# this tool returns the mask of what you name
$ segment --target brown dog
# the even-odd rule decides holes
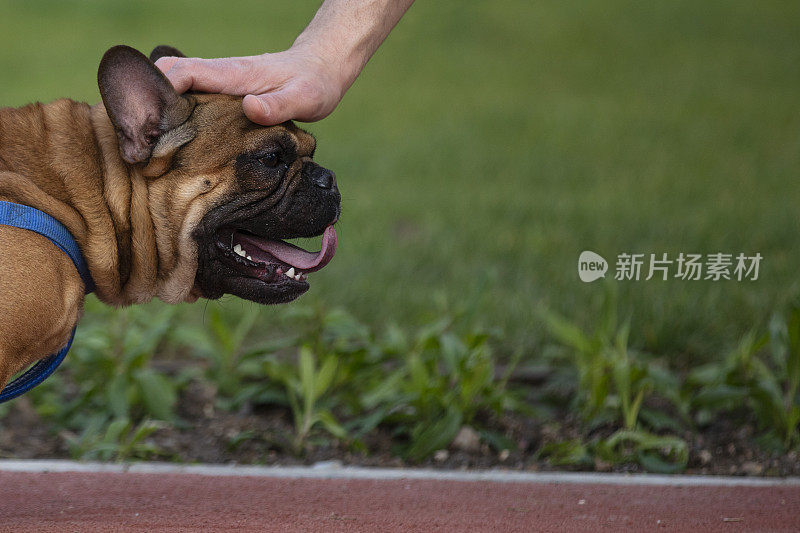
[[[0,200],[27,205],[51,215],[67,227],[80,246],[102,301],[116,307],[158,299],[171,303],[219,297],[227,292],[260,303],[290,302],[308,289],[306,274],[324,266],[334,254],[336,239],[332,226],[340,214],[340,197],[333,173],[312,162],[316,139],[291,123],[265,128],[250,122],[242,112],[241,98],[207,94],[178,95],[153,62],[163,55],[181,55],[170,47],[157,47],[149,59],[130,47],[116,46],[105,53],[97,76],[103,103],[93,106],[68,100],[0,110]],[[85,287],[70,258],[45,237],[31,231],[0,225],[0,390],[18,370],[64,346],[81,313]],[[279,239],[323,235],[322,250],[316,255],[283,242]]]

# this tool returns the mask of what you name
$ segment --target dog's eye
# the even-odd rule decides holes
[[[259,160],[263,165],[267,167],[272,168],[276,167],[279,161],[278,154],[273,152],[265,155],[259,158]]]

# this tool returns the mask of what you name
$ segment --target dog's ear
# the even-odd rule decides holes
[[[102,99],[108,114],[117,132],[121,156],[127,162],[133,164],[146,162],[152,157],[162,158],[173,153],[177,148],[190,141],[194,137],[195,131],[184,124],[192,113],[194,106],[192,101],[176,93],[170,82],[154,64],[140,52],[130,47],[120,45],[109,49],[103,56],[98,69],[98,83]]]
[[[167,45],[159,45],[154,48],[149,57],[150,61],[154,63],[159,59],[163,57],[186,57],[184,54],[175,48]]]

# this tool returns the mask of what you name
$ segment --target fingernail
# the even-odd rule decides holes
[[[259,103],[263,112],[264,116],[269,116],[269,107],[262,99],[258,98],[256,99]]]
[[[270,117],[270,105],[262,100],[264,99],[252,94],[245,96],[243,103],[250,111],[246,112],[251,121],[264,125],[269,125]],[[252,104],[247,104],[247,101],[251,101],[253,100],[257,101],[258,107],[254,107]]]

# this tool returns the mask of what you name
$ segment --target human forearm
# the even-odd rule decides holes
[[[292,47],[312,51],[325,61],[339,66],[339,71],[342,92],[346,91],[352,84],[367,62],[413,2],[413,0],[325,0],[308,26],[298,37]]]

